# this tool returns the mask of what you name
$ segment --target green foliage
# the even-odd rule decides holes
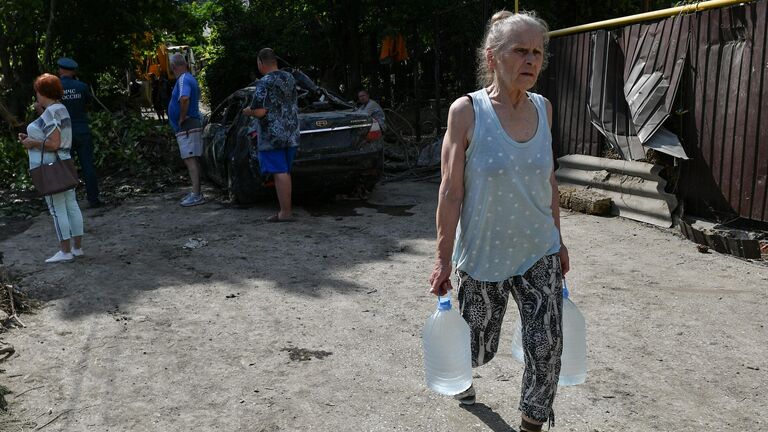
[[[90,124],[94,143],[94,159],[96,167],[102,176],[117,172],[129,173],[135,175],[141,175],[178,165],[178,155],[172,131],[169,127],[154,120],[144,119],[137,113],[120,114],[114,115],[102,111],[91,114]],[[20,191],[30,189],[31,183],[28,174],[28,154],[15,137],[3,134],[0,137],[0,188]]]
[[[27,152],[15,137],[4,134],[0,136],[0,188],[4,189],[19,190],[23,190],[29,188],[30,184],[28,173],[28,163]]]
[[[160,124],[156,121],[142,118],[139,114],[131,113],[114,115],[102,111],[91,114],[90,121],[94,146],[94,157],[97,168],[101,173],[109,173],[117,171],[126,171],[132,174],[140,174],[148,172],[157,167],[169,166],[178,162],[178,154],[174,144],[174,138],[170,127],[165,124]]]
[[[256,77],[256,55],[265,42],[259,23],[262,19],[254,8],[246,8],[240,0],[214,0],[207,3],[204,13],[208,15],[211,32],[208,43],[200,53],[207,63],[201,79],[205,86],[209,102],[212,108],[217,105],[232,92],[246,85]]]
[[[186,8],[176,1],[156,0],[79,0],[71,5],[61,5],[55,21],[56,47],[57,54],[70,56],[76,59],[80,65],[80,73],[87,81],[94,82],[97,75],[101,73],[113,73],[121,72],[123,77],[126,69],[131,70],[133,66],[134,49],[155,48],[158,42],[167,40],[167,35],[178,33],[181,38],[189,34],[201,35],[202,27]],[[55,65],[45,65],[51,69]]]
[[[203,20],[196,5],[178,1],[156,0],[4,0],[0,2],[0,96],[5,99],[10,110],[18,115],[32,97],[31,82],[42,72],[53,72],[57,71],[56,58],[63,56],[73,57],[80,64],[79,74],[84,81],[90,83],[105,100],[113,99],[111,95],[124,93],[126,89],[125,73],[133,71],[142,52],[154,50],[160,42],[172,43],[199,44],[203,42],[202,30]],[[122,84],[99,88],[101,82]]]

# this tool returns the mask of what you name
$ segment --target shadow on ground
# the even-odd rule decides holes
[[[235,208],[217,200],[192,208],[178,207],[176,194],[155,195],[128,202],[118,208],[85,210],[86,233],[84,247],[87,256],[68,264],[47,265],[42,262],[49,252],[55,250],[55,239],[48,215],[41,215],[27,231],[0,243],[13,273],[22,277],[19,285],[25,291],[42,301],[65,300],[61,309],[65,317],[74,319],[82,315],[114,311],[119,305],[131,302],[139,293],[171,286],[178,288],[178,296],[197,285],[229,285],[238,287],[232,296],[267,287],[275,287],[304,296],[317,296],[324,290],[349,293],[376,289],[355,282],[354,273],[363,271],[367,263],[389,260],[394,254],[403,252],[402,241],[433,237],[433,231],[407,222],[412,217],[433,217],[434,185],[423,185],[415,195],[398,195],[397,184],[389,184],[378,188],[366,201],[317,201],[305,197],[296,203],[298,218],[292,223],[267,223],[264,219],[275,211],[276,203],[270,202],[246,208]],[[190,239],[198,239],[206,246],[185,248]],[[403,222],[392,229],[391,218],[400,218]],[[413,207],[423,202],[429,203],[415,211]]]
[[[474,415],[486,425],[492,432],[516,432],[502,417],[491,408],[482,403],[476,403],[469,406],[465,405],[461,405],[462,408]]]

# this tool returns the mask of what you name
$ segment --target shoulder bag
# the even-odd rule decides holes
[[[61,160],[57,151],[54,151],[56,158],[53,162],[47,164],[43,163],[44,154],[45,152],[44,148],[45,140],[41,149],[41,165],[30,170],[30,176],[39,196],[47,196],[62,192],[76,187],[79,183],[76,168],[72,159]]]

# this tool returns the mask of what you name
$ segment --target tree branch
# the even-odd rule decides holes
[[[0,101],[0,119],[4,121],[14,129],[22,124],[18,120],[13,114],[5,105],[1,99]]]
[[[44,59],[46,68],[51,64],[51,58],[53,30],[56,0],[50,0],[49,7],[50,11],[46,34],[45,46],[44,53]]]

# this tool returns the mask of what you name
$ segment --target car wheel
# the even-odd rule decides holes
[[[263,200],[274,193],[274,188],[267,187],[259,174],[259,170],[258,163],[251,162],[249,157],[235,159],[231,157],[228,164],[227,175],[227,180],[229,197],[232,202],[243,204],[248,204],[257,202]]]

